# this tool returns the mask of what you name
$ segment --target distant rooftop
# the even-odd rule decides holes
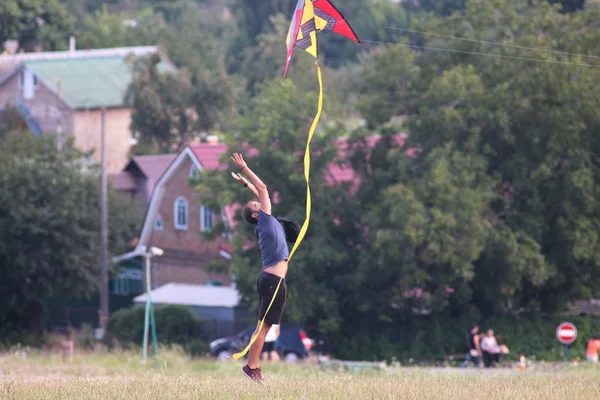
[[[143,56],[158,53],[158,49],[155,45],[154,46],[129,47],[106,49],[47,52],[21,53],[0,55],[0,84],[7,75],[15,71],[16,67],[23,64],[30,70],[53,91],[60,92],[61,96],[72,108],[79,109],[105,107],[119,107],[124,106],[124,94],[132,78],[131,66],[127,64],[126,57],[130,55]],[[164,59],[159,65],[160,70],[174,70],[174,65],[169,61]]]
[[[215,286],[173,283],[168,283],[151,291],[152,302],[156,304],[162,304],[181,305],[201,307],[223,307],[232,308],[237,306],[240,300],[240,296],[237,290],[231,287],[225,286]],[[132,299],[136,303],[144,303],[147,295],[143,294]]]

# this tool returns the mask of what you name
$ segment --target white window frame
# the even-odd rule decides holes
[[[215,214],[214,210],[211,209],[204,206],[201,206],[200,211],[200,223],[201,231],[205,232],[210,231],[214,228],[215,218]],[[208,227],[205,223],[205,218],[207,211],[211,214],[212,214],[212,226]]]
[[[198,175],[200,171],[194,163],[192,163],[192,167],[191,165],[190,170],[188,176],[189,178],[193,178],[197,173]]]
[[[174,228],[178,230],[188,230],[189,222],[189,206],[188,202],[185,198],[180,196],[175,200],[173,208],[174,210],[174,214],[173,212],[174,218]],[[178,217],[178,204],[182,201],[185,208],[185,224],[179,224]]]
[[[24,86],[24,76],[26,73],[26,69],[25,67],[18,72],[18,76],[17,83],[18,81],[18,86],[21,90]],[[39,79],[36,74],[30,71],[33,77],[33,84],[34,90],[39,88]]]
[[[164,222],[160,214],[157,214],[156,219],[155,217],[154,228],[153,226],[154,231],[162,232],[164,229]]]

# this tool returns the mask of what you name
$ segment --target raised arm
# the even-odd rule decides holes
[[[260,203],[260,209],[265,213],[271,215],[271,203],[266,185],[262,181],[247,165],[243,158],[241,154],[236,153],[231,157],[235,164],[240,168],[240,172],[245,174],[248,178],[256,191],[255,194],[257,196]],[[248,186],[250,189],[250,184]],[[251,189],[249,190],[255,191]]]
[[[258,200],[259,194],[257,190],[251,182],[250,182],[244,177],[239,173],[237,173],[231,172],[232,177],[237,180],[241,182],[242,182],[243,186],[248,188],[256,197],[257,201]]]

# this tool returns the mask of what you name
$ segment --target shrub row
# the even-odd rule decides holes
[[[192,309],[184,306],[164,305],[155,307],[155,313],[157,342],[168,345],[174,344],[181,345],[190,355],[205,355],[208,351],[208,346],[203,329],[203,322]],[[145,311],[144,307],[134,305],[134,307],[122,309],[113,314],[110,318],[106,336],[106,343],[110,345],[118,344],[123,347],[141,346],[143,338]],[[149,344],[152,339],[151,331],[149,331]]]
[[[332,339],[335,355],[343,359],[382,360],[390,360],[395,359],[401,362],[406,362],[411,359],[415,361],[440,361],[447,360],[449,356],[464,357],[466,350],[466,336],[472,320],[467,318],[454,319],[444,315],[430,315],[411,318],[383,328],[371,327],[369,333],[359,333],[347,332]],[[512,352],[505,358],[516,360],[522,351],[529,358],[538,360],[553,361],[563,360],[564,346],[556,338],[556,329],[559,324],[566,321],[574,323],[578,330],[577,340],[570,346],[569,357],[584,359],[588,339],[592,336],[600,335],[600,318],[591,316],[548,316],[536,314],[521,314],[494,317],[477,321],[480,327],[480,333],[492,328],[500,344],[506,344]]]

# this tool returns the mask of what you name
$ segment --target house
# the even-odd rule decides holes
[[[159,179],[176,157],[176,154],[164,154],[160,155],[133,156],[122,171],[110,175],[112,185],[117,191],[130,194],[134,198],[140,202],[145,210],[150,200],[155,185]]]
[[[201,234],[212,230],[219,221],[227,221],[225,210],[213,210],[201,204],[197,193],[189,184],[189,179],[198,171],[206,169],[215,169],[219,167],[218,156],[227,149],[224,144],[211,141],[207,143],[199,143],[189,144],[179,155],[134,157],[121,172],[111,175],[112,184],[122,192],[130,194],[139,199],[147,209],[141,233],[134,251],[126,255],[117,258],[118,261],[136,256],[142,247],[158,247],[164,250],[164,254],[152,260],[152,289],[170,283],[181,283],[220,286],[231,286],[232,282],[228,274],[220,274],[207,271],[209,264],[215,261],[223,261],[222,249],[228,246],[229,240],[224,234],[211,241],[202,240]],[[122,268],[120,273],[129,280],[136,274],[132,269]]]
[[[107,151],[107,171],[116,172],[127,162],[133,139],[130,128],[132,110],[124,101],[124,94],[132,79],[132,71],[128,61],[130,56],[141,57],[161,53],[157,47],[151,46],[88,50],[76,50],[72,40],[70,51],[5,54],[0,55],[0,107],[10,106],[16,108],[28,122],[28,126],[38,135],[44,133],[56,135],[59,143],[66,138],[74,138],[75,146],[85,152],[93,151],[93,161],[100,163],[100,144],[102,121],[102,108],[106,110],[104,117]],[[159,65],[160,70],[175,70],[174,65],[162,55],[162,61]]]
[[[207,285],[199,285],[180,283],[170,283],[151,290],[151,300],[154,305],[180,305],[190,307],[204,322],[206,331],[209,335],[211,340],[220,337],[232,335],[247,327],[248,320],[255,320],[255,314],[249,315],[246,307],[240,305],[240,296],[237,290],[231,287],[222,287]],[[134,303],[138,305],[144,305],[146,301],[146,293],[133,298]]]

